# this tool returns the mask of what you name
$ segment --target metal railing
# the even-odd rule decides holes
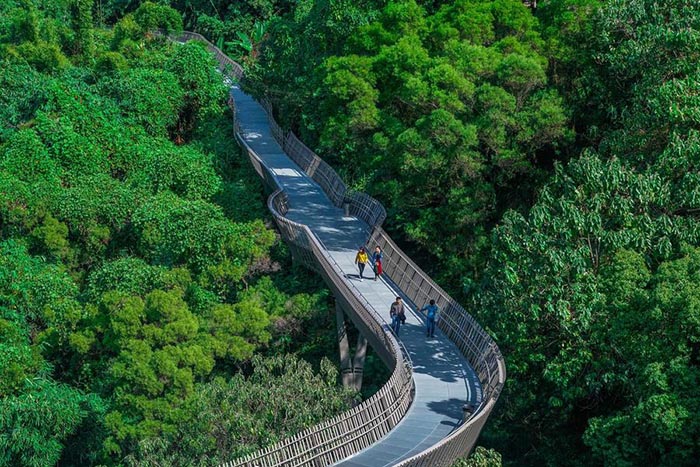
[[[309,428],[270,447],[251,454],[238,460],[222,464],[226,467],[253,466],[294,466],[309,465],[313,466],[330,465],[371,445],[383,437],[402,419],[411,403],[413,395],[413,384],[410,360],[407,353],[399,343],[377,311],[357,290],[354,285],[345,280],[341,268],[328,254],[320,239],[305,225],[294,222],[284,216],[288,210],[288,197],[281,189],[277,178],[241,137],[238,133],[238,140],[256,170],[269,188],[277,187],[268,200],[268,208],[272,213],[282,237],[291,247],[295,259],[320,273],[344,309],[351,311],[353,320],[388,367],[393,370],[388,382],[374,395],[354,408],[322,423]]]
[[[242,138],[234,110],[234,129],[238,141],[269,191],[268,206],[283,238],[290,246],[294,259],[318,272],[332,290],[337,300],[393,373],[386,384],[369,399],[348,411],[241,459],[226,463],[224,467],[260,466],[326,466],[354,454],[376,442],[393,428],[406,413],[413,397],[410,360],[379,314],[344,276],[319,239],[307,226],[287,219],[288,199],[276,177]],[[482,404],[470,418],[455,429],[451,434],[423,452],[399,463],[401,467],[416,466],[447,466],[472,449],[503,388],[506,376],[504,360],[496,344],[470,314],[445,292],[406,255],[396,245],[381,227],[387,213],[381,203],[367,195],[349,190],[334,170],[290,132],[285,134],[275,120],[270,102],[262,101],[273,135],[280,145],[302,170],[320,185],[334,205],[349,204],[350,213],[365,221],[371,229],[367,244],[380,246],[384,252],[384,272],[414,304],[421,305],[430,299],[435,299],[441,309],[440,328],[459,349],[477,374],[482,388]],[[233,79],[241,80],[243,69],[199,34],[186,32],[175,39],[203,41],[214,54],[223,72]]]
[[[466,423],[461,425],[447,437],[421,453],[398,464],[403,467],[412,466],[449,466],[455,459],[468,452],[473,448],[484,425],[498,398],[505,382],[506,373],[504,360],[495,342],[468,312],[442,289],[401,250],[381,227],[376,227],[367,245],[380,246],[383,252],[383,271],[404,293],[418,308],[433,298],[441,309],[438,326],[459,349],[476,373],[481,384],[481,398],[484,402]]]

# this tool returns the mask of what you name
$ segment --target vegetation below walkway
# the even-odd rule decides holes
[[[346,409],[356,396],[339,388],[336,367],[324,356],[336,354],[333,336],[334,313],[320,280],[291,266],[288,253],[271,229],[260,184],[240,154],[231,134],[231,115],[225,106],[227,92],[208,52],[198,44],[173,45],[149,33],[156,28],[182,29],[180,15],[171,8],[147,2],[118,21],[111,30],[94,29],[92,1],[43,2],[37,1],[4,2],[0,8],[0,322],[0,465],[24,466],[71,465],[213,465],[264,446]]]

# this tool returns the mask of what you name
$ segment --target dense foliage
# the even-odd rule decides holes
[[[696,41],[700,24],[700,7],[684,2],[604,2],[599,9],[592,8],[599,2],[570,2],[552,2],[551,32],[566,22],[555,8],[588,10],[587,25],[576,31],[560,30],[560,51],[573,50],[572,41],[585,46],[575,54],[561,53],[562,65],[571,72],[563,81],[572,89],[571,106],[589,111],[581,120],[584,141],[597,143],[565,167],[560,165],[528,214],[508,213],[495,231],[493,252],[479,304],[508,355],[511,380],[501,426],[510,426],[496,436],[510,446],[537,446],[537,450],[517,449],[512,457],[553,465],[693,465],[700,451],[696,416],[700,402],[696,386],[699,377],[700,319],[696,301],[698,247],[700,243],[700,222],[698,218],[697,117],[692,88],[698,69]],[[568,445],[577,455],[566,459],[560,446]],[[582,37],[581,30],[595,32]]]
[[[109,30],[93,28],[93,1],[73,0],[50,2],[24,0],[0,5],[0,350],[0,465],[26,466],[69,465],[212,465],[271,443],[346,408],[355,396],[337,388],[337,371],[325,357],[329,347],[317,329],[334,321],[326,292],[301,271],[291,270],[289,256],[268,225],[259,182],[254,178],[233,141],[225,87],[210,54],[196,42],[177,46],[153,34],[155,29],[181,30],[181,14],[166,5],[145,2],[136,5]],[[299,352],[314,364],[293,355],[270,357],[275,352]],[[277,410],[283,400],[290,411]]]
[[[334,326],[326,296],[303,273],[288,275],[288,255],[262,220],[265,209],[255,180],[234,156],[221,82],[204,50],[196,45],[172,46],[152,35],[154,28],[175,32],[184,27],[202,32],[247,67],[249,89],[272,99],[284,124],[331,162],[354,187],[366,190],[387,204],[389,231],[490,329],[506,356],[509,380],[481,441],[492,449],[478,448],[465,465],[694,465],[700,456],[700,304],[700,185],[698,96],[700,5],[686,0],[540,0],[534,12],[518,0],[426,0],[174,1],[8,0],[0,8],[0,460],[0,465],[88,464],[178,465],[184,455],[193,465],[207,465],[269,443],[344,406],[353,396],[335,389],[335,372],[322,358],[333,332],[310,332]],[[263,353],[295,351],[319,365],[320,373],[296,356],[264,358]],[[299,388],[289,374],[303,374]],[[275,411],[281,399],[289,411]],[[113,29],[93,29],[101,21]]]
[[[403,239],[409,249],[489,326],[506,355],[510,381],[484,439],[503,454],[504,463],[516,465],[693,465],[700,454],[697,387],[700,349],[697,260],[700,245],[697,88],[700,5],[682,0],[541,0],[535,12],[516,0],[436,2],[399,0],[354,4],[357,14],[339,15],[332,8],[316,9],[303,2],[269,24],[269,36],[249,70],[258,79],[250,87],[277,101],[281,120],[332,162],[353,184],[380,198],[389,208],[389,229]]]
[[[391,210],[389,229],[420,246],[442,264],[443,276],[459,277],[479,265],[475,260],[483,253],[489,228],[505,208],[525,205],[563,144],[570,139],[566,112],[557,91],[547,84],[545,44],[536,29],[537,21],[518,1],[461,1],[439,5],[422,5],[412,1],[393,1],[358,18],[341,23],[346,30],[307,29],[306,24],[314,20],[314,13],[298,5],[294,16],[270,24],[271,38],[262,51],[259,75],[273,99],[279,99],[283,117],[317,150],[339,166],[347,179],[382,200]],[[292,35],[304,37],[296,47],[288,47]],[[330,44],[310,53],[311,44]],[[350,35],[342,44],[333,47],[334,41]],[[445,242],[433,241],[439,235]]]

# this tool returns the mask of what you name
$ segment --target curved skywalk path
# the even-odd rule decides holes
[[[390,466],[421,452],[443,439],[459,425],[463,416],[462,406],[469,401],[475,408],[481,403],[482,393],[478,378],[456,346],[437,329],[435,338],[426,339],[424,320],[411,308],[399,336],[412,359],[415,388],[414,402],[401,422],[385,437],[363,451],[333,465],[352,467],[375,467]],[[359,280],[354,258],[358,247],[364,243],[370,226],[355,217],[344,217],[342,210],[334,206],[317,183],[310,179],[283,151],[272,135],[267,115],[261,105],[234,85],[230,94],[234,100],[241,137],[277,177],[288,198],[289,209],[287,216],[290,220],[307,225],[325,246],[329,254],[340,266],[347,280],[388,320],[388,310],[396,295],[404,295],[389,281]]]

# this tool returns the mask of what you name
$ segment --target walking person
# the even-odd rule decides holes
[[[426,337],[434,337],[435,327],[438,319],[439,307],[435,304],[435,300],[431,299],[428,304],[419,310],[421,312],[425,311],[427,320],[426,323]]]
[[[401,297],[396,297],[396,300],[392,304],[390,308],[391,326],[392,329],[398,338],[401,325],[405,322],[406,319],[404,305],[402,301]]]
[[[372,261],[374,269],[375,275],[374,280],[376,281],[378,277],[383,273],[382,269],[383,253],[380,247],[376,246],[375,250],[372,255]]]
[[[366,265],[369,261],[368,255],[364,247],[362,245],[357,252],[355,259],[355,263],[358,266],[359,272],[360,281],[363,281],[363,273]]]

